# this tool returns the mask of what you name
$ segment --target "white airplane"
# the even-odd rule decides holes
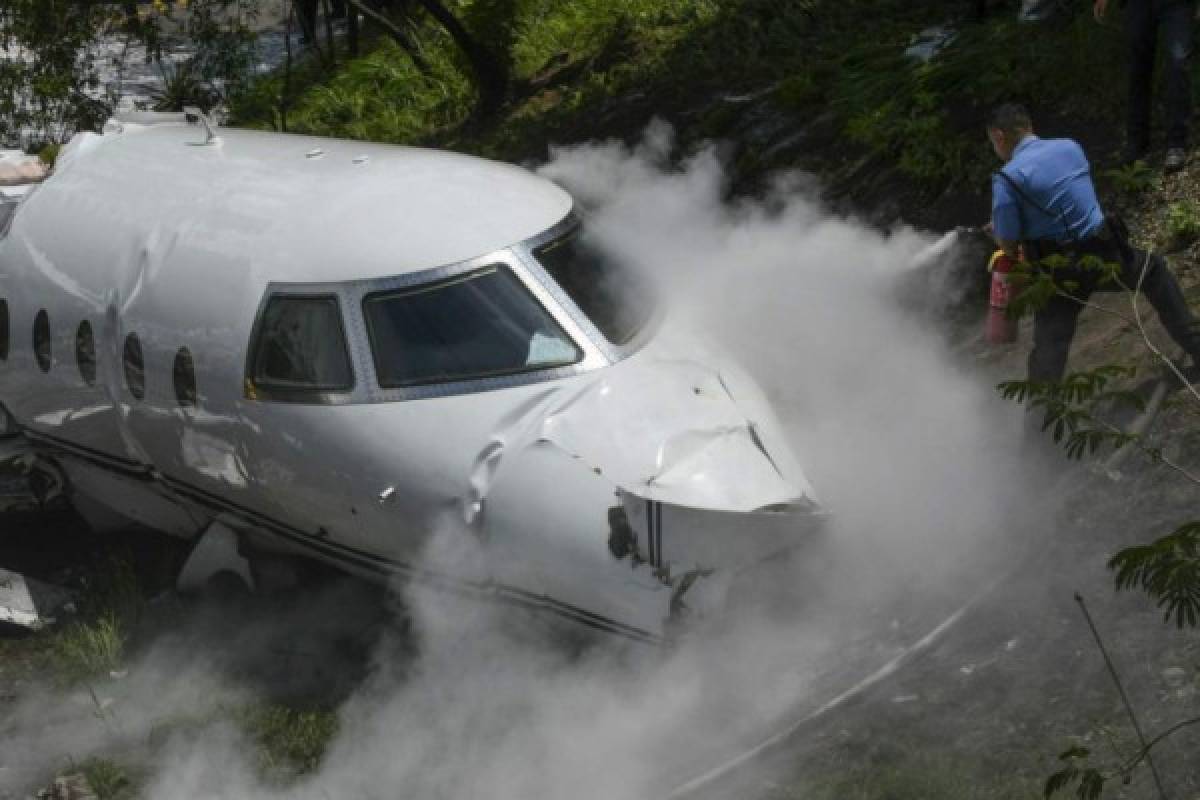
[[[257,559],[267,554],[300,554],[378,580],[416,579],[461,592],[553,611],[585,625],[651,642],[670,636],[676,621],[720,608],[739,574],[812,537],[824,514],[756,384],[693,337],[671,334],[646,282],[596,248],[565,191],[521,168],[440,151],[214,128],[201,115],[142,115],[109,122],[102,134],[80,134],[62,151],[52,175],[24,195],[0,203],[0,414],[23,442],[38,487],[58,487],[97,530],[128,519],[196,542],[179,584],[192,587],[221,572],[254,584]]]

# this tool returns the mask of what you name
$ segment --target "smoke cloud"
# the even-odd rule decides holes
[[[339,708],[339,731],[317,773],[281,790],[257,779],[250,747],[228,725],[165,738],[146,792],[148,797],[448,798],[622,800],[664,795],[868,676],[973,596],[983,577],[996,574],[1011,543],[1007,530],[1021,525],[1012,500],[1022,492],[1012,442],[1020,423],[938,329],[896,301],[899,284],[949,246],[905,226],[882,232],[826,211],[803,176],[782,176],[764,199],[728,200],[726,172],[714,148],[673,164],[671,130],[655,123],[636,147],[606,143],[559,149],[540,172],[568,188],[584,208],[590,237],[657,280],[672,303],[671,327],[694,331],[726,348],[765,388],[812,483],[833,517],[821,541],[779,570],[794,592],[669,652],[610,642],[566,646],[556,624],[515,612],[407,589],[400,591],[406,626],[391,625],[373,648],[368,676]],[[152,717],[211,705],[211,697],[237,691],[214,686],[217,672],[205,663],[185,668],[151,650],[129,679],[155,703],[128,700],[128,726],[144,735]],[[45,725],[45,709],[62,707],[62,700],[42,696],[2,731],[0,753]],[[66,745],[74,752],[111,745],[111,733],[90,724],[90,739]],[[59,733],[36,739],[49,749]]]

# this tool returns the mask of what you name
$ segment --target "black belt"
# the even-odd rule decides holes
[[[1094,234],[1083,240],[1064,242],[1046,239],[1033,240],[1025,244],[1031,252],[1027,254],[1036,261],[1055,255],[1074,257],[1085,255],[1112,255],[1118,248],[1118,241],[1106,222]]]

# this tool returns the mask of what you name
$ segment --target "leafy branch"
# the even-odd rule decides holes
[[[1200,724],[1200,716],[1180,721],[1169,727],[1147,742],[1131,757],[1107,772],[1090,765],[1091,751],[1087,748],[1075,745],[1057,757],[1067,765],[1048,777],[1043,788],[1043,797],[1048,799],[1075,786],[1075,796],[1080,800],[1099,800],[1107,783],[1117,778],[1126,785],[1131,782],[1136,769],[1146,761],[1154,747],[1183,730]]]
[[[997,385],[1004,398],[1045,410],[1041,431],[1049,431],[1055,443],[1063,445],[1070,459],[1079,459],[1086,455],[1093,455],[1106,445],[1118,448],[1138,440],[1135,435],[1127,433],[1097,418],[1092,410],[1101,401],[1127,404],[1141,411],[1146,403],[1137,392],[1108,388],[1116,380],[1134,377],[1137,368],[1114,365],[1105,365],[1092,370],[1072,373],[1058,382],[1027,381],[1006,381]]]
[[[1135,392],[1111,388],[1115,382],[1135,376],[1135,368],[1107,364],[1089,371],[1073,373],[1058,382],[1009,381],[997,385],[1003,396],[1044,412],[1042,426],[1073,460],[1095,453],[1107,444],[1119,449],[1134,447],[1198,486],[1200,478],[1147,443],[1141,434],[1123,430],[1096,415],[1095,410],[1101,402],[1128,403],[1145,415],[1145,401]],[[1009,309],[1016,316],[1038,310],[1060,297],[1114,316],[1137,330],[1145,347],[1200,404],[1200,392],[1149,337],[1137,300],[1154,256],[1147,251],[1133,288],[1121,281],[1120,267],[1088,256],[1073,264],[1063,257],[1054,257],[1024,268],[1017,279],[1025,285]],[[1164,615],[1164,621],[1180,628],[1200,626],[1200,521],[1193,521],[1151,543],[1122,549],[1108,561],[1118,591],[1138,588],[1152,598]],[[1150,755],[1154,747],[1179,731],[1200,724],[1200,717],[1178,722],[1147,742],[1095,628],[1091,627],[1127,708],[1141,746],[1135,755],[1107,772],[1089,764],[1090,750],[1074,746],[1058,756],[1064,767],[1049,776],[1044,786],[1045,799],[1074,788],[1078,800],[1100,800],[1107,782],[1117,777],[1128,785],[1136,768],[1149,763],[1161,798],[1167,797]],[[1063,275],[1062,270],[1070,265],[1084,272],[1095,272],[1098,285],[1111,282],[1130,292],[1131,316],[1093,304],[1074,295],[1081,287],[1076,275]],[[1076,597],[1092,625],[1081,597]]]
[[[1114,572],[1118,590],[1139,588],[1155,599],[1158,607],[1163,610],[1165,623],[1173,620],[1177,628],[1196,627],[1200,621],[1200,521],[1185,523],[1172,533],[1149,544],[1125,548],[1112,557],[1107,567]]]

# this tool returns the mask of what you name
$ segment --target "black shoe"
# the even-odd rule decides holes
[[[1164,172],[1175,172],[1180,170],[1187,164],[1187,153],[1185,149],[1181,147],[1171,147],[1167,149],[1163,165]]]

